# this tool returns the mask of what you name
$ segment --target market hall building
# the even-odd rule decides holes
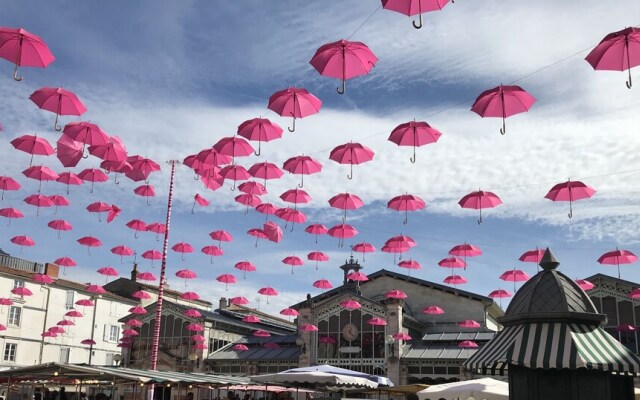
[[[364,268],[351,257],[341,268],[344,274],[343,285],[313,297],[308,295],[306,300],[292,306],[299,314],[296,320],[297,332],[265,338],[247,337],[226,346],[208,356],[205,363],[213,373],[222,373],[233,365],[242,366],[248,375],[278,372],[289,368],[325,364],[388,377],[396,384],[447,382],[461,379],[460,365],[478,349],[459,347],[462,341],[471,340],[481,346],[492,338],[500,326],[496,319],[504,314],[500,307],[490,298],[458,289],[383,269],[368,275],[368,280],[363,282],[348,279],[349,274],[360,272]],[[423,313],[424,308],[434,305],[444,310],[444,314],[436,315]],[[464,328],[459,326],[461,321],[477,321],[480,327]],[[406,298],[391,298],[386,295],[393,290],[406,294]],[[350,300],[357,302],[359,308],[345,308],[344,303]],[[399,340],[392,337],[400,333],[408,334],[412,339]],[[236,344],[244,344],[248,349],[243,351],[233,350]]]

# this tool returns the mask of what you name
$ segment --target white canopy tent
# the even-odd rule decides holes
[[[470,398],[477,400],[509,400],[509,387],[507,383],[490,378],[481,378],[483,379],[470,380],[445,384],[433,385],[428,388],[417,393],[419,400],[438,400],[442,399],[449,400],[466,400]]]
[[[280,373],[255,376],[250,376],[251,382],[268,383],[273,383],[290,386],[331,390],[374,389],[378,387],[378,383],[366,378],[361,377],[316,371],[300,372],[289,372],[285,371]]]

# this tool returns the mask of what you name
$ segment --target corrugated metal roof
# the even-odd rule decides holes
[[[426,342],[448,342],[468,340],[479,341],[487,341],[492,339],[496,334],[496,332],[446,332],[442,333],[428,333],[423,336],[422,340]]]
[[[211,354],[207,358],[207,360],[223,361],[228,360],[297,360],[300,349],[298,346],[293,346],[282,347],[275,349],[269,349],[262,347],[249,347],[249,350],[241,351],[233,350],[233,343]]]
[[[477,349],[466,349],[461,348],[456,345],[448,345],[426,346],[422,343],[417,345],[408,345],[403,347],[403,354],[401,358],[408,360],[414,359],[425,360],[431,359],[436,360],[462,360],[466,359],[477,352]]]

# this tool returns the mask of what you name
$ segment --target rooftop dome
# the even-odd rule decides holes
[[[543,320],[547,322],[594,322],[599,324],[606,320],[606,315],[598,313],[593,303],[586,293],[571,279],[557,270],[559,263],[548,247],[539,265],[543,268],[540,272],[527,281],[514,296],[500,322],[505,326]]]

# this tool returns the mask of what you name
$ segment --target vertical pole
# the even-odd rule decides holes
[[[100,297],[100,295],[96,295],[94,304],[93,308],[93,312],[91,326],[91,335],[90,339],[94,342],[95,328],[96,316],[98,304],[98,300]],[[89,367],[92,363],[93,351],[93,344],[91,344],[89,348],[89,354],[88,363]]]
[[[171,160],[168,162],[171,166],[170,180],[169,187],[166,220],[166,227],[164,235],[162,259],[161,264],[160,280],[158,288],[158,297],[156,305],[156,316],[155,321],[151,355],[151,370],[157,370],[158,352],[160,336],[160,330],[162,318],[163,292],[164,292],[166,268],[171,215],[175,173],[175,165],[180,162],[176,160]],[[150,400],[153,400],[154,390],[155,385],[151,385],[150,394]]]

